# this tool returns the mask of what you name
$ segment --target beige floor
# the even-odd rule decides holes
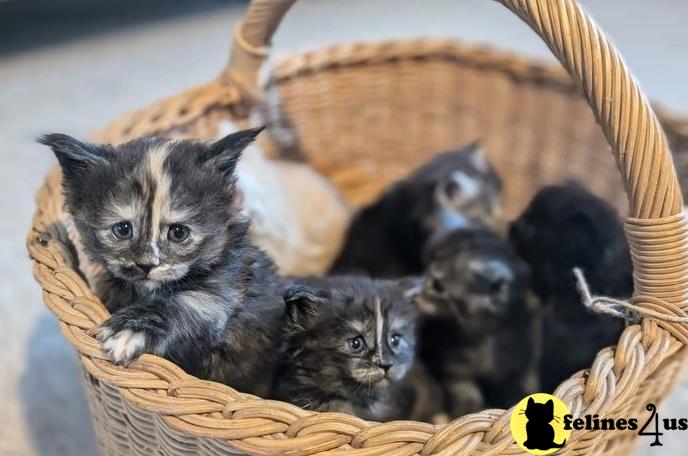
[[[53,159],[48,151],[32,143],[37,134],[52,131],[63,131],[83,137],[118,114],[212,77],[226,61],[228,40],[241,8],[232,3],[222,8],[119,29],[0,58],[0,224],[0,359],[0,455],[89,455],[95,451],[73,351],[61,337],[56,321],[41,304],[39,291],[32,279],[24,247],[24,236],[31,216],[33,194]],[[538,57],[548,57],[548,53],[527,28],[494,2],[481,1],[304,0],[297,5],[276,37],[276,55],[329,42],[421,35],[455,36],[490,43]],[[614,39],[650,96],[673,108],[688,113],[688,61],[685,51],[688,47],[688,6],[684,0],[621,0],[587,1],[583,2]],[[687,433],[665,435],[665,447],[650,449],[648,440],[641,440],[638,454],[686,454]],[[663,416],[688,416],[688,386],[682,386],[661,410]]]

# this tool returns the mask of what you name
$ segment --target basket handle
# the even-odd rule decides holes
[[[630,215],[626,223],[626,233],[633,257],[636,298],[648,297],[672,303],[664,310],[670,314],[688,309],[688,228],[682,216],[683,200],[667,139],[652,109],[615,48],[575,0],[497,0],[526,22],[543,40],[576,82],[580,85],[613,151],[629,201]],[[231,59],[223,75],[256,91],[258,72],[267,54],[267,47],[278,25],[295,0],[252,0],[244,17],[236,29]]]
[[[575,0],[497,0],[511,10],[536,31],[571,75],[580,85],[615,154],[629,200],[631,217],[656,218],[677,214],[684,205],[666,138],[654,113],[614,47]],[[264,60],[273,35],[286,13],[296,0],[252,0],[242,20],[235,30],[231,58],[222,75],[254,90],[257,86],[257,75]]]

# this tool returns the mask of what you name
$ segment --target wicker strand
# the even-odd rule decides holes
[[[642,218],[654,218],[674,215],[682,210],[682,197],[666,138],[653,111],[617,51],[575,0],[497,0],[517,15],[538,34],[581,87],[612,148],[623,176],[632,216]],[[253,0],[247,12],[242,34],[251,37],[251,46],[258,47],[268,45],[275,31],[294,0]],[[248,79],[257,80],[257,74],[247,75]],[[225,71],[232,72],[232,62]],[[237,65],[237,70],[248,70]]]
[[[148,412],[162,416],[170,428],[167,432],[224,439],[231,448],[253,454],[323,454],[346,446],[352,449],[371,449],[371,454],[421,454],[425,455],[482,453],[491,454],[517,451],[508,427],[511,411],[493,410],[466,416],[443,427],[411,422],[370,423],[351,416],[337,413],[320,414],[306,411],[289,404],[263,400],[240,393],[226,386],[193,378],[166,360],[145,354],[126,368],[111,365],[100,352],[98,342],[90,336],[90,330],[103,321],[108,313],[74,270],[64,268],[63,252],[69,251],[60,245],[68,240],[55,236],[47,237],[33,228],[29,235],[28,244],[37,280],[43,285],[46,302],[57,299],[63,304],[49,308],[63,321],[63,330],[77,350],[87,371],[96,379],[116,386],[127,402]],[[626,329],[616,350],[606,349],[599,354],[587,377],[575,376],[560,386],[556,393],[577,413],[606,413],[629,399],[638,385],[651,372],[644,368],[661,364],[682,345],[645,319],[642,326],[634,325]],[[572,434],[570,445],[590,445],[597,437],[588,431]],[[59,219],[59,215],[47,210],[36,216],[36,226],[47,226]],[[41,198],[51,198],[60,188],[54,175],[40,193]],[[71,324],[72,315],[80,315],[80,319]],[[380,448],[380,453],[372,452],[372,448]]]

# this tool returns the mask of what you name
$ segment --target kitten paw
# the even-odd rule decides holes
[[[103,326],[98,331],[96,336],[102,344],[102,347],[112,361],[117,364],[128,364],[143,352],[146,345],[146,337],[144,333],[126,329],[116,332],[107,327]]]

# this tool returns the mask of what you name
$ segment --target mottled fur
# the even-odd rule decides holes
[[[530,266],[532,273],[532,287],[544,305],[543,356],[540,369],[543,391],[552,392],[558,384],[577,371],[590,367],[595,355],[600,349],[616,343],[624,326],[622,321],[588,312],[582,303],[572,271],[575,266],[582,269],[593,293],[628,299],[633,290],[631,259],[621,224],[614,209],[579,185],[572,184],[548,187],[539,191],[521,217],[513,223],[510,229],[510,239],[516,250]]]
[[[489,407],[508,408],[526,395],[538,391],[536,372],[539,330],[534,301],[527,296],[527,269],[500,237],[484,228],[455,230],[429,244],[426,254],[426,273],[421,295],[417,298],[423,312],[420,328],[420,357],[430,372],[442,384],[448,413],[454,418]]]
[[[387,420],[408,417],[413,411],[425,419],[430,419],[433,413],[429,409],[431,402],[419,405],[413,399],[425,397],[419,389],[425,386],[406,383],[409,378],[422,378],[422,373],[416,371],[413,376],[408,375],[413,365],[415,342],[416,310],[410,297],[405,295],[404,287],[394,282],[348,277],[300,280],[288,288],[285,297],[288,308],[285,357],[278,372],[275,396],[311,410],[347,412],[366,419]],[[359,346],[352,345],[357,339]]]
[[[113,316],[101,326],[98,336],[112,361],[126,364],[141,353],[153,353],[170,359],[192,374],[226,383],[244,391],[262,394],[269,392],[284,313],[281,291],[271,260],[250,242],[247,235],[249,224],[234,205],[235,189],[234,168],[243,148],[253,140],[260,130],[237,132],[211,144],[198,141],[143,138],[118,146],[87,144],[65,135],[55,134],[44,136],[40,141],[52,148],[62,167],[66,206],[73,219],[88,258],[106,271],[94,287]],[[185,234],[184,240],[174,239],[175,232]],[[128,238],[117,238],[124,233]]]
[[[331,270],[336,273],[366,273],[374,277],[397,277],[420,274],[422,270],[422,249],[431,235],[449,231],[469,221],[478,221],[492,225],[496,222],[500,211],[501,195],[501,180],[477,143],[462,149],[441,154],[430,160],[406,178],[394,184],[374,203],[362,209],[354,218],[348,230],[343,248]]]

